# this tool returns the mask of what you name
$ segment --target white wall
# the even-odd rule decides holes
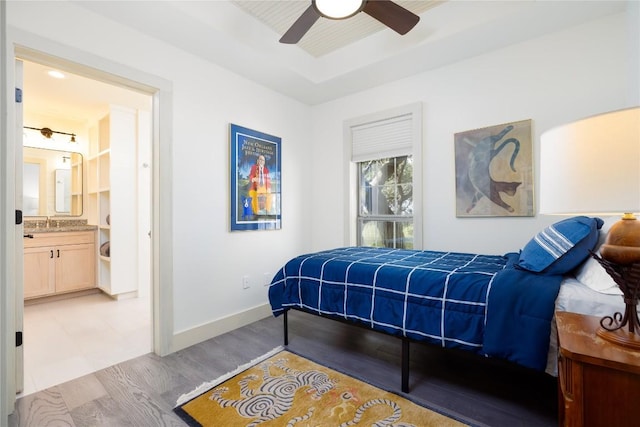
[[[172,139],[173,199],[173,330],[177,334],[267,303],[267,287],[263,286],[265,272],[272,273],[289,258],[308,249],[310,239],[304,214],[306,193],[302,180],[310,146],[308,131],[311,125],[309,108],[194,56],[67,2],[20,2],[7,2],[9,34],[17,44],[28,43],[31,38],[24,35],[35,35],[65,46],[81,58],[84,52],[172,82],[173,108]],[[229,215],[230,184],[229,122],[282,137],[283,227],[278,231],[238,232],[231,233]],[[240,278],[249,275],[252,286],[246,290],[242,289]]]
[[[631,48],[631,40],[638,36],[638,28],[622,13],[578,27],[522,43],[337,100],[313,108],[314,137],[313,158],[319,159],[314,165],[314,183],[312,243],[314,251],[344,245],[344,201],[340,192],[334,190],[349,185],[343,166],[343,122],[348,119],[415,102],[423,102],[423,244],[425,249],[476,252],[498,254],[518,250],[538,231],[558,219],[544,216],[513,218],[455,218],[454,133],[514,121],[531,119],[533,128],[534,168],[537,172],[539,134],[553,126],[579,118],[640,103],[639,96],[628,96],[640,77],[632,72],[636,68],[639,53]]]

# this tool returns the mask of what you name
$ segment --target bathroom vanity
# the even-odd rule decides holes
[[[25,300],[89,289],[97,287],[96,278],[96,269],[95,226],[57,226],[42,228],[25,228],[24,237],[24,296]]]

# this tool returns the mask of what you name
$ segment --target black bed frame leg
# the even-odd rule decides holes
[[[410,340],[404,336],[402,339],[402,352],[401,359],[402,369],[401,388],[402,392],[407,393],[409,392],[409,373],[410,351]]]
[[[288,310],[285,310],[283,315],[284,331],[284,345],[287,346],[288,344]]]

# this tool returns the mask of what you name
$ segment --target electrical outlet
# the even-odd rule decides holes
[[[247,289],[250,287],[249,276],[246,276],[246,275],[242,277],[242,285],[243,289]]]
[[[272,278],[270,273],[264,273],[263,286],[268,286],[271,284],[271,280]]]

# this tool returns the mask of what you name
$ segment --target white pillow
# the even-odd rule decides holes
[[[622,292],[614,281],[605,270],[593,257],[590,256],[575,272],[576,279],[595,291],[606,294],[622,295]],[[596,248],[599,256],[599,247],[605,242],[607,234],[612,225],[621,218],[618,216],[603,218],[604,223],[600,230],[600,234]]]
[[[622,295],[622,292],[614,281],[605,270],[594,258],[590,256],[576,271],[576,279],[590,288],[600,293],[618,295]]]

